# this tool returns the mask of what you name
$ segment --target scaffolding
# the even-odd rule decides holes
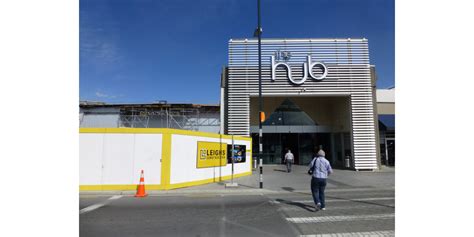
[[[220,128],[220,107],[216,105],[190,104],[169,104],[165,101],[159,101],[158,103],[144,104],[116,104],[110,105],[103,103],[90,103],[80,102],[79,127],[115,127],[138,128],[171,128],[198,131],[215,132],[219,132]]]
[[[198,108],[178,108],[167,107],[163,108],[121,108],[118,124],[118,127],[145,128],[172,128],[199,131],[202,127],[211,126],[220,126],[220,117],[218,111],[202,111]]]

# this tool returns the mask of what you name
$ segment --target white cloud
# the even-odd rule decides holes
[[[104,98],[113,99],[118,97],[114,95],[110,95],[103,93],[102,93],[98,91],[94,94],[98,97],[100,98]]]

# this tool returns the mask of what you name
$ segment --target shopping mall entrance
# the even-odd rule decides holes
[[[265,133],[263,136],[263,163],[268,164],[283,164],[285,154],[290,150],[293,154],[295,158],[295,164],[300,164],[305,165],[309,163],[319,149],[323,149],[326,153],[326,157],[330,160],[332,159],[330,133]],[[254,155],[258,155],[258,133],[254,133],[252,136],[253,145]]]
[[[291,150],[295,157],[295,164],[303,165],[307,165],[321,148],[324,150],[328,159],[334,167],[343,167],[344,163],[343,161],[345,156],[352,156],[352,148],[350,136],[350,130],[349,107],[347,98],[341,97],[294,97],[278,98],[265,98],[268,107],[273,107],[271,113],[267,112],[267,119],[262,123],[263,139],[263,155],[262,159],[264,164],[282,164],[286,153]],[[251,129],[251,133],[253,144],[254,158],[257,158],[259,147],[258,124],[252,123]]]

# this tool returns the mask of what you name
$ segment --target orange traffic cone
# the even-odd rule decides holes
[[[141,173],[140,182],[138,186],[137,192],[135,196],[136,197],[145,197],[148,195],[145,192],[144,177],[144,173],[142,169]]]

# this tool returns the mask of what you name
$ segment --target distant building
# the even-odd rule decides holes
[[[395,164],[395,87],[390,89],[383,89],[377,90],[376,97],[377,95],[377,111],[379,124],[379,136],[380,150],[381,160],[383,165],[394,166]]]

